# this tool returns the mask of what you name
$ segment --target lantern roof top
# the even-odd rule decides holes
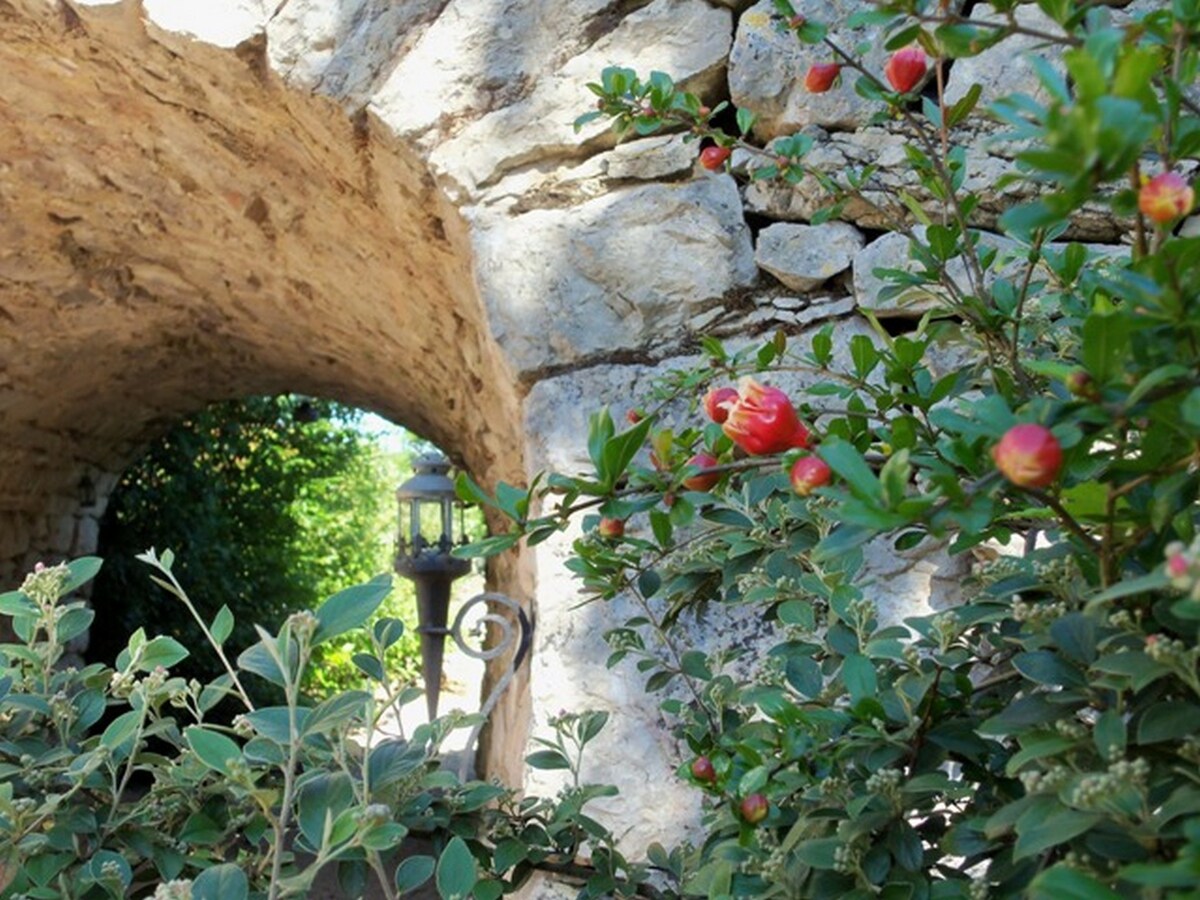
[[[397,500],[419,500],[440,501],[456,498],[456,493],[453,481],[447,476],[452,465],[447,458],[439,453],[427,453],[417,458],[413,463],[414,475],[402,483],[396,491]]]

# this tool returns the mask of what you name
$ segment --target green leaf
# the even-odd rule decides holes
[[[95,615],[94,610],[80,606],[64,611],[57,625],[57,640],[62,643],[67,643],[87,630],[93,622]]]
[[[75,559],[67,564],[69,575],[64,586],[63,592],[64,596],[77,589],[90,580],[98,573],[103,563],[102,559],[88,556]]]
[[[1091,314],[1084,322],[1082,333],[1082,361],[1086,369],[1102,384],[1123,374],[1129,346],[1131,331],[1128,317],[1118,314]]]
[[[113,751],[134,736],[142,720],[143,712],[138,710],[130,710],[117,717],[107,726],[100,739],[100,745]]]
[[[739,132],[743,135],[749,134],[755,122],[756,116],[752,111],[746,108],[738,108],[736,115],[736,120]]]
[[[1080,870],[1063,865],[1059,865],[1048,869],[1038,875],[1029,887],[1029,900],[1124,900],[1123,895],[1116,893]]]
[[[226,775],[230,774],[230,762],[242,759],[241,749],[235,742],[223,734],[198,726],[190,726],[184,732],[185,740],[196,755],[208,768]]]
[[[1084,687],[1087,683],[1086,678],[1081,670],[1067,662],[1051,651],[1041,650],[1016,654],[1012,661],[1015,668],[1030,680],[1040,684],[1062,687]]]
[[[1053,622],[1050,627],[1050,635],[1067,657],[1085,665],[1090,665],[1096,657],[1096,644],[1095,623],[1093,619],[1084,613],[1074,612],[1061,617]]]
[[[223,645],[231,634],[234,626],[234,616],[227,605],[223,605],[214,618],[210,628],[213,638],[218,645]]]
[[[412,891],[424,884],[433,875],[435,867],[435,859],[430,856],[419,855],[410,857],[402,861],[395,871],[395,885],[398,892],[402,894]]]
[[[836,862],[836,852],[845,845],[845,842],[837,838],[822,838],[803,841],[796,847],[795,855],[802,863],[817,869],[834,869]]]
[[[327,822],[332,830],[333,823],[355,804],[354,784],[345,772],[335,772],[317,776],[303,783],[298,792],[297,805],[300,830],[313,848],[321,848]]]
[[[438,860],[436,868],[436,884],[439,895],[443,900],[451,900],[455,898],[463,900],[469,896],[477,881],[476,861],[463,839],[456,836],[450,840]]]
[[[137,668],[144,671],[150,672],[159,666],[169,668],[190,655],[185,647],[173,638],[165,636],[158,636],[147,642],[138,657]]]
[[[649,418],[644,418],[627,431],[620,433],[606,441],[602,450],[601,461],[598,471],[600,479],[607,490],[615,486],[638,451],[644,444],[653,420]]]
[[[536,769],[570,769],[570,762],[563,754],[556,750],[540,750],[527,755],[525,759],[526,763]]]
[[[844,659],[842,673],[843,680],[850,694],[852,702],[857,702],[862,699],[875,697],[878,691],[877,677],[874,665],[868,657],[858,654],[853,654]]]
[[[249,895],[249,885],[247,877],[241,869],[233,864],[222,864],[204,870],[192,883],[192,900],[245,900]]]
[[[855,494],[865,500],[882,503],[883,497],[882,488],[876,476],[853,445],[842,439],[831,437],[822,443],[818,452],[820,457],[826,461],[836,474],[845,480]]]
[[[1115,709],[1109,709],[1099,716],[1093,729],[1094,740],[1097,751],[1103,759],[1119,759],[1124,757],[1126,745],[1126,731],[1123,715]]]
[[[314,645],[333,638],[362,625],[373,615],[392,588],[391,576],[381,576],[367,583],[350,587],[331,596],[315,611],[318,624],[312,640]]]
[[[1050,848],[1066,842],[1086,831],[1105,818],[1101,813],[1086,812],[1060,807],[1045,815],[1039,810],[1033,810],[1020,817],[1016,823],[1017,839],[1013,853],[1014,859],[1018,860],[1041,853]]]
[[[1137,730],[1137,740],[1139,744],[1149,744],[1182,739],[1200,730],[1200,707],[1186,702],[1159,702],[1147,708],[1138,721]]]

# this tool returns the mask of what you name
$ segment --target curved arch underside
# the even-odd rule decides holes
[[[12,562],[43,547],[51,523],[74,503],[81,471],[120,472],[144,443],[180,416],[217,399],[286,390],[317,394],[372,409],[436,441],[485,481],[521,478],[520,398],[489,334],[474,282],[464,223],[438,192],[420,160],[367,115],[352,116],[326,99],[288,89],[269,70],[255,43],[226,51],[146,28],[124,7],[107,7],[80,15],[36,0],[0,0],[0,457],[0,561]]]

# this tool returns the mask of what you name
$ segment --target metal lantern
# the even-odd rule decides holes
[[[397,573],[415,583],[422,662],[422,675],[425,683],[427,710],[431,721],[436,716],[440,686],[445,639],[451,632],[447,625],[451,583],[471,570],[469,561],[450,556],[455,543],[466,543],[461,504],[448,473],[451,467],[449,461],[439,454],[425,454],[414,462],[414,474],[395,491],[399,508],[398,550],[395,563]],[[458,520],[457,533],[455,529],[456,511]]]

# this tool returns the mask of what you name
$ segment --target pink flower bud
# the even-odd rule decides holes
[[[805,89],[812,93],[823,93],[829,91],[840,74],[840,65],[833,63],[819,63],[811,66],[805,78]]]
[[[1194,204],[1194,191],[1185,179],[1175,172],[1164,172],[1144,183],[1140,190],[1138,200],[1139,210],[1156,224],[1168,224],[1189,212]]]
[[[1166,564],[1168,575],[1173,578],[1180,578],[1185,577],[1188,573],[1190,568],[1188,559],[1181,553],[1175,553],[1168,558]]]
[[[885,75],[892,88],[901,93],[905,93],[913,89],[922,79],[925,75],[927,70],[927,59],[923,50],[915,46],[910,46],[895,52],[890,58],[885,67]]]
[[[992,450],[993,459],[997,467],[1011,483],[1024,487],[1044,487],[1055,481],[1063,460],[1061,446],[1050,430],[1041,425],[1026,423],[1011,427]]]
[[[828,464],[820,458],[815,456],[803,456],[796,460],[790,471],[790,480],[793,491],[799,496],[807,497],[816,489],[830,483],[832,472]]]
[[[776,388],[763,386],[749,376],[740,381],[737,401],[730,410],[723,426],[724,433],[738,446],[750,455],[766,455],[780,453],[793,448],[805,448],[809,446],[809,431],[799,420],[796,412],[786,393]]]

